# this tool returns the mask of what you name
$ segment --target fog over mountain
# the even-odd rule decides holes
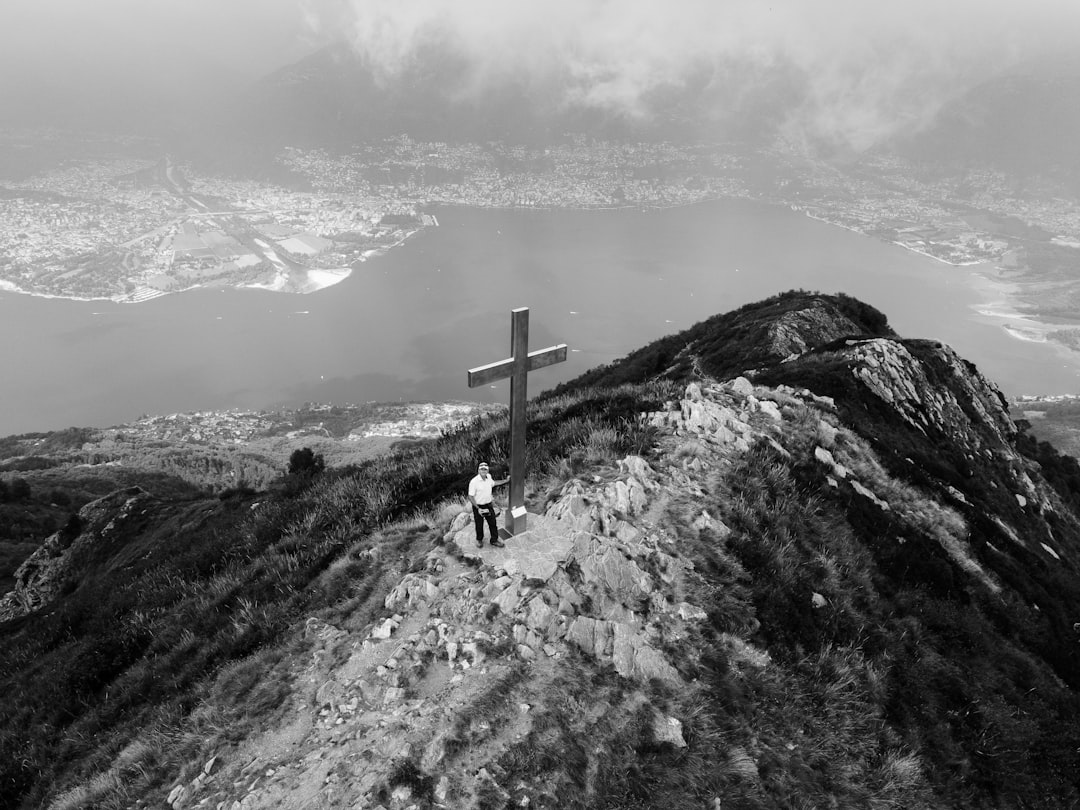
[[[202,0],[135,1],[10,0],[0,7],[0,73],[18,80],[0,83],[0,123],[125,123],[148,119],[191,119],[219,108],[210,103],[240,96],[249,83],[343,38],[380,88],[415,90],[422,81],[445,102],[475,105],[505,94],[560,114],[591,115],[641,125],[660,115],[677,123],[692,118],[704,121],[703,136],[725,137],[748,119],[780,128],[789,138],[862,150],[892,136],[920,131],[944,105],[986,80],[1067,51],[1080,37],[1080,5],[1068,0],[862,3],[851,0],[782,1],[766,4],[744,0],[621,0],[617,2],[557,0],[536,5],[482,0],[398,2],[387,0],[240,0],[221,5]],[[334,90],[348,93],[348,81]]]
[[[556,87],[562,107],[595,109],[633,120],[647,119],[669,94],[695,96],[707,120],[727,125],[748,111],[759,113],[763,92],[778,109],[778,122],[791,137],[830,141],[861,150],[899,132],[914,132],[928,123],[943,104],[981,82],[1035,59],[1066,52],[1080,35],[1080,6],[1067,0],[1038,0],[1034,3],[957,1],[871,4],[842,0],[760,3],[749,0],[680,0],[671,4],[647,0],[584,3],[562,0],[540,4],[501,3],[496,0],[428,1],[404,4],[381,0],[351,0],[326,13],[317,2],[309,5],[309,23],[315,31],[341,30],[375,75],[387,85],[410,75],[436,51],[451,56],[459,70],[443,87],[463,102],[518,86],[548,96]]]
[[[261,75],[304,56],[316,46],[298,0],[231,0],[224,4],[209,0],[163,0],[149,3],[138,0],[5,0],[0,10],[0,124],[21,125],[54,124],[120,128],[207,107],[207,102],[236,92]]]

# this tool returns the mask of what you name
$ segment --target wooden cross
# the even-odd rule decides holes
[[[519,308],[511,310],[511,358],[468,370],[468,387],[473,388],[506,378],[510,378],[510,462],[509,503],[505,518],[505,528],[513,536],[526,530],[526,509],[524,503],[526,420],[526,382],[527,372],[565,361],[567,357],[567,344],[561,344],[533,352],[528,352],[528,332],[529,308]]]

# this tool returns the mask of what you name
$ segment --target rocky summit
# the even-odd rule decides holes
[[[477,545],[464,491],[477,458],[505,465],[506,419],[484,417],[439,439],[373,461],[252,492],[171,501],[129,488],[87,505],[24,562],[3,602],[1,806],[71,808],[468,808],[1075,807],[1080,805],[1080,577],[1080,466],[1018,430],[996,386],[944,344],[898,337],[878,311],[847,297],[798,292],[744,307],[662,340],[530,402],[528,529],[499,546]]]

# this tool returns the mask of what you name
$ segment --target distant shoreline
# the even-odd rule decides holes
[[[615,211],[636,209],[642,211],[673,209],[726,200],[746,200],[772,205],[778,204],[755,200],[750,196],[730,195],[712,195],[698,199],[667,203],[629,203],[618,205],[514,205],[437,201],[426,203],[424,207],[470,208],[478,210],[523,211],[584,211]]]
[[[985,264],[983,260],[976,260],[960,262],[953,262],[929,252],[921,250],[903,242],[892,240],[881,240],[897,246],[909,251],[926,257],[947,265],[955,267],[967,267]],[[791,205],[791,210],[800,211],[806,216],[817,221],[853,232],[869,238],[879,238],[855,227],[836,222],[814,214],[807,210]]]
[[[121,295],[84,297],[25,290],[8,281],[0,279],[0,291],[48,299],[57,299],[81,302],[110,302],[120,304],[136,304],[168,295],[174,295],[198,289],[228,289],[241,290],[250,289],[306,295],[331,287],[347,279],[358,265],[371,258],[381,256],[403,244],[424,228],[405,231],[395,242],[364,251],[360,258],[353,260],[347,267],[330,269],[308,268],[308,282],[297,289],[286,289],[290,278],[279,273],[269,282],[212,285],[194,284],[187,287],[170,290],[140,287],[133,293]],[[642,211],[675,209],[728,199],[753,201],[747,197],[716,195],[705,198],[664,204],[595,206],[553,206],[489,205],[459,202],[429,202],[422,207],[466,208],[478,210],[525,211],[614,211],[638,209]],[[152,290],[154,294],[146,294]]]
[[[137,288],[135,293],[113,296],[98,296],[86,297],[25,290],[8,281],[0,279],[0,291],[46,299],[57,299],[84,302],[110,302],[120,304],[137,304],[163,296],[179,294],[198,289],[230,289],[239,290],[250,289],[306,295],[337,285],[351,276],[357,265],[372,257],[383,255],[391,249],[398,247],[422,229],[418,229],[407,232],[393,243],[364,251],[360,258],[353,260],[349,265],[338,268],[306,268],[307,282],[297,289],[284,289],[291,279],[286,275],[278,273],[272,281],[238,284],[205,285],[197,284],[174,290],[155,290],[156,295],[145,295],[144,291],[151,288]]]
[[[583,350],[568,357],[578,373],[737,303],[765,286],[777,291],[798,286],[876,295],[878,269],[865,267],[866,255],[880,263],[885,304],[895,305],[924,330],[938,328],[927,319],[923,290],[938,291],[957,306],[942,310],[942,319],[953,322],[939,339],[983,329],[980,345],[997,347],[993,379],[1009,379],[1008,392],[1075,390],[1072,372],[1057,361],[1051,346],[1019,341],[1001,328],[1005,319],[992,321],[966,308],[1006,297],[982,286],[979,272],[1008,281],[1008,274],[969,268],[953,273],[882,241],[823,227],[789,209],[761,201],[724,198],[663,213],[614,213],[583,217],[574,212],[522,214],[507,210],[428,207],[442,224],[402,251],[389,251],[403,231],[354,245],[356,258],[369,247],[387,253],[369,265],[355,264],[348,282],[313,299],[208,290],[141,308],[89,303],[22,302],[9,294],[0,295],[0,307],[10,340],[32,332],[36,325],[55,327],[35,338],[48,362],[26,372],[15,354],[8,362],[9,374],[25,374],[4,398],[11,431],[37,429],[44,425],[121,423],[141,413],[330,400],[441,399],[463,387],[447,363],[430,364],[468,346],[473,326],[459,323],[462,311],[487,325],[504,306],[499,290],[462,288],[478,272],[497,272],[512,254],[550,265],[551,283],[526,266],[510,268],[514,298],[542,300],[553,306],[544,316],[555,337]],[[635,310],[635,297],[654,294],[658,309],[647,324],[626,321],[621,312]],[[793,239],[820,258],[803,277],[786,270],[801,252],[784,243]],[[658,282],[669,263],[694,287]],[[55,396],[59,379],[78,389],[78,399]],[[582,260],[597,283],[580,284]],[[505,397],[505,391],[474,392],[487,401]],[[1044,362],[1056,382],[1038,384]],[[643,273],[625,257],[649,259]],[[1018,304],[994,306],[995,311],[1022,311]],[[626,290],[627,296],[610,296],[612,283]],[[618,254],[611,250],[611,239],[625,240]],[[544,374],[570,373],[571,364]],[[733,263],[718,259],[730,248]],[[759,265],[758,280],[747,269]]]
[[[672,210],[728,200],[751,202],[798,212],[813,220],[854,233],[860,236],[886,242],[951,267],[974,267],[987,264],[982,261],[954,262],[896,240],[884,240],[855,227],[831,220],[793,204],[763,200],[741,195],[714,194],[697,199],[667,203],[631,203],[611,205],[532,206],[525,205],[486,204],[471,202],[436,201],[420,204],[420,208],[457,208],[484,211],[560,212],[625,211],[638,210],[642,212]],[[298,294],[310,294],[333,286],[347,279],[359,264],[370,258],[383,255],[400,246],[423,228],[407,231],[393,243],[368,250],[344,268],[326,270],[315,268],[309,270],[309,283],[302,285],[300,289],[285,289],[289,279],[276,278],[269,283],[223,284],[219,289],[257,289]],[[27,291],[7,281],[0,280],[0,292],[10,292],[44,298],[55,298],[82,302],[105,301],[124,304],[135,304],[165,295],[171,295],[203,288],[201,284],[169,291],[157,291],[157,295],[145,295],[146,288],[121,296],[84,297]]]
[[[345,280],[351,275],[353,270],[351,267],[329,269],[313,268],[307,270],[308,282],[302,289],[284,290],[283,285],[289,282],[279,275],[269,283],[228,284],[209,286],[201,284],[196,284],[180,289],[165,291],[157,291],[159,295],[143,295],[137,298],[132,297],[141,295],[139,291],[121,296],[106,296],[84,297],[69,295],[62,295],[24,290],[9,282],[0,280],[0,291],[46,299],[58,299],[89,303],[94,302],[108,302],[120,304],[137,304],[169,295],[173,295],[200,289],[258,289],[275,292],[283,291],[295,294],[310,294],[335,285]]]

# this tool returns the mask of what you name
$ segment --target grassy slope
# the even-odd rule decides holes
[[[448,497],[459,497],[481,457],[498,465],[506,445],[506,419],[481,420],[443,439],[356,467],[329,472],[313,483],[288,480],[271,493],[169,503],[110,543],[122,547],[121,561],[108,555],[60,602],[34,616],[0,625],[0,688],[6,698],[0,706],[0,807],[36,807],[53,787],[100,767],[146,728],[158,728],[169,752],[182,745],[181,722],[207,693],[209,675],[283,641],[293,622],[349,599],[378,604],[409,565],[410,555],[425,552],[433,540],[430,532],[417,531],[395,541],[399,553],[366,554],[386,539],[379,526],[408,518]],[[530,469],[542,473],[554,459],[569,469],[584,469],[593,455],[638,452],[650,441],[635,421],[638,407],[658,407],[669,391],[590,391],[535,407],[531,416]],[[241,670],[244,684],[233,687],[241,699],[233,719],[270,710],[276,698],[259,688],[259,669]],[[153,755],[156,764],[172,761],[164,750]],[[319,577],[334,562],[332,574]]]
[[[112,466],[89,468],[71,465],[55,457],[38,457],[30,460],[0,462],[0,592],[5,592],[13,586],[15,572],[21,563],[35,551],[43,540],[64,526],[81,507],[118,489],[141,484],[163,496],[181,498],[190,497],[199,492],[199,488],[166,474],[149,470],[141,471]]]

